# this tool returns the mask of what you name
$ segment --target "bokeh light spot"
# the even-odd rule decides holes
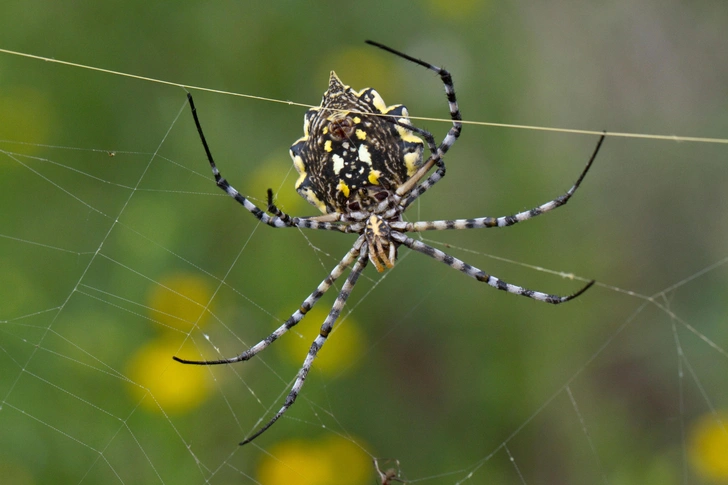
[[[0,95],[0,108],[3,114],[0,118],[0,129],[5,139],[32,142],[32,144],[13,144],[13,152],[31,155],[37,152],[40,144],[45,142],[53,122],[52,107],[45,95],[41,92],[25,86],[16,86],[14,87],[5,87]]]
[[[178,342],[167,338],[159,338],[140,348],[130,359],[127,370],[127,375],[131,381],[128,388],[133,397],[137,400],[141,400],[141,405],[146,409],[157,412],[163,411],[167,414],[181,414],[195,408],[207,398],[212,388],[209,370],[203,367],[186,366],[172,360],[172,356],[183,353]]]
[[[361,447],[352,441],[336,435],[330,435],[320,440],[288,440],[277,444],[270,448],[263,458],[258,469],[259,481],[267,485],[331,485],[345,483],[349,485],[367,484],[372,483],[373,468],[371,460]]]
[[[175,273],[161,278],[158,285],[153,288],[149,296],[149,307],[153,310],[150,316],[168,330],[179,330],[188,334],[195,326],[200,327],[204,326],[209,318],[209,312],[204,310],[212,295],[212,289],[208,283],[198,275],[183,273]]]
[[[705,478],[721,483],[728,483],[728,412],[723,412],[716,415],[708,414],[698,419],[691,427],[689,447],[690,460],[696,471]]]
[[[347,47],[338,51],[323,60],[320,70],[320,74],[316,76],[317,86],[325,89],[330,71],[334,70],[344,84],[349,86],[356,91],[369,87],[388,86],[392,84],[393,60],[383,56],[379,50],[363,44],[363,46]]]
[[[358,324],[349,316],[343,323],[340,318],[334,325],[334,329],[329,336],[326,343],[319,352],[314,364],[315,369],[330,375],[344,367],[353,365],[359,362],[364,348],[364,336]],[[319,334],[320,328],[328,314],[329,308],[323,308],[314,307],[297,326],[284,336],[276,346],[292,364],[297,366],[301,365],[313,341]]]

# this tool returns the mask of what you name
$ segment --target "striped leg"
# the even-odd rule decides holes
[[[444,177],[446,173],[446,168],[443,160],[439,158],[434,162],[434,157],[426,164],[422,166],[423,170],[428,164],[429,166],[426,170],[422,171],[422,176],[432,167],[433,163],[437,163],[438,169],[433,173],[423,182],[415,187],[404,200],[400,201],[400,205],[404,210],[415,201],[420,196],[428,190],[436,183]],[[422,177],[416,178],[419,172],[409,180],[418,179]],[[409,181],[401,187],[406,186],[411,187]]]
[[[400,52],[376,42],[367,39],[366,43],[380,48],[391,53],[436,72],[440,77],[444,85],[449,105],[451,118],[453,121],[453,126],[449,131],[439,148],[441,156],[444,155],[455,142],[460,135],[462,127],[461,116],[455,94],[454,87],[451,75],[447,70],[440,68],[421,60]]]
[[[527,211],[524,211],[513,215],[494,218],[495,217],[485,217],[468,219],[430,221],[421,221],[413,223],[397,223],[392,225],[395,229],[402,230],[409,232],[418,232],[431,230],[463,229],[497,227],[506,227],[532,218],[550,211],[566,204],[579,186],[592,165],[606,136],[602,134],[586,166],[573,186],[564,194],[553,200]]]
[[[279,209],[274,203],[273,200],[274,195],[272,189],[268,187],[267,194],[267,200],[268,204],[267,209],[269,213],[273,214],[281,219],[285,224],[289,226],[293,225],[292,217]]]
[[[286,221],[276,216],[270,216],[251,202],[228,183],[221,175],[215,164],[210,150],[205,138],[197,113],[191,93],[188,93],[188,99],[194,120],[214,176],[218,186],[242,205],[258,219],[262,222],[273,227],[289,227]]]
[[[304,228],[337,231],[347,233],[354,232],[348,223],[343,223],[339,222],[341,218],[341,213],[332,213],[318,216],[306,217],[293,217],[280,210],[273,201],[273,191],[269,188],[267,191],[267,196],[268,204],[267,208],[268,212],[280,218],[288,226],[294,226],[300,228]]]
[[[224,179],[217,168],[205,137],[198,117],[196,108],[191,94],[188,92],[188,99],[194,120],[214,176],[217,184],[220,188],[237,201],[247,210],[263,223],[276,228],[297,226],[295,227],[318,229],[333,230],[345,232],[345,226],[303,218],[291,217],[283,213],[276,208],[272,216],[266,213],[251,202],[248,198],[241,194]]]
[[[444,263],[453,268],[458,270],[479,281],[486,283],[494,288],[548,303],[557,304],[565,302],[577,297],[594,284],[593,280],[577,292],[567,296],[561,296],[549,294],[528,289],[507,283],[494,276],[487,274],[481,270],[466,263],[461,260],[423,243],[415,240],[393,230],[392,235],[392,239],[412,249],[422,253]]]
[[[437,159],[441,159],[444,155],[452,146],[460,135],[462,129],[461,116],[456,97],[451,74],[446,70],[433,65],[373,41],[367,40],[366,43],[380,48],[386,51],[429,69],[437,73],[443,82],[449,106],[450,116],[453,121],[453,125],[450,129],[438,148],[437,155]],[[431,160],[427,169],[418,176],[422,177],[436,162],[442,170],[440,174],[440,169],[431,175],[423,184],[423,188],[405,201],[404,207],[412,203],[415,199],[438,181],[444,176],[444,164],[435,160]],[[398,192],[399,196],[403,194]]]
[[[422,129],[396,121],[392,121],[395,123],[417,133],[424,138],[428,145],[431,155],[429,159],[419,168],[415,174],[397,189],[396,194],[400,196],[408,195],[405,199],[400,201],[399,204],[403,211],[418,197],[428,190],[431,186],[444,177],[446,173],[446,169],[444,161],[441,156],[442,154],[436,143],[432,134],[426,130]],[[438,166],[437,170],[425,181],[421,184],[417,185],[421,179],[425,176],[434,165]]]
[[[306,378],[319,351],[326,341],[333,327],[333,325],[338,318],[358,278],[368,262],[368,254],[367,246],[364,245],[358,260],[343,286],[341,291],[337,297],[330,312],[322,325],[319,336],[313,342],[301,368],[298,373],[295,381],[283,405],[273,418],[257,431],[239,444],[243,445],[249,443],[266,431],[270,427],[292,406],[304,384]]]
[[[203,361],[189,360],[184,359],[174,356],[174,360],[183,364],[208,365],[228,364],[248,360],[263,350],[302,320],[306,314],[330,288],[336,280],[340,277],[344,270],[352,264],[360,253],[360,249],[364,240],[364,236],[361,236],[356,242],[353,247],[340,262],[309,296],[304,301],[299,309],[284,323],[266,338],[247,350],[235,357],[224,359]]]

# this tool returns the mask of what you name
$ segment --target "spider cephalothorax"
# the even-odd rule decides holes
[[[369,250],[369,259],[374,265],[378,272],[382,272],[386,269],[393,267],[396,259],[397,249],[399,244],[392,240],[391,232],[391,228],[388,222],[384,220],[380,215],[372,214],[367,221],[364,232]]]
[[[371,87],[356,92],[340,81],[332,70],[328,89],[324,94],[320,107],[310,109],[304,116],[304,136],[293,144],[289,152],[300,175],[295,185],[296,190],[308,201],[324,213],[343,213],[366,211],[375,212],[388,195],[413,176],[422,163],[423,141],[403,125],[410,125],[407,109],[402,105],[386,106],[380,95]]]
[[[327,339],[361,273],[370,261],[379,272],[393,267],[400,245],[426,255],[494,288],[548,303],[559,304],[577,297],[592,285],[593,280],[572,295],[560,296],[536,291],[508,283],[405,234],[433,230],[469,229],[510,226],[548,212],[567,203],[578,187],[592,164],[603,140],[602,136],[586,166],[572,188],[564,194],[535,208],[508,216],[430,221],[405,222],[401,216],[412,203],[445,176],[443,157],[458,139],[462,125],[450,72],[377,43],[367,42],[437,73],[445,88],[452,125],[439,146],[430,133],[412,125],[403,105],[386,106],[376,91],[370,88],[356,92],[343,84],[333,72],[320,107],[310,109],[305,115],[304,134],[289,150],[300,176],[296,183],[297,191],[324,214],[318,216],[292,217],[278,209],[273,202],[273,191],[268,189],[268,214],[241,194],[224,179],[217,168],[204,136],[191,95],[188,96],[194,119],[217,185],[262,222],[275,228],[290,227],[336,231],[359,235],[350,250],[329,274],[290,317],[267,337],[235,357],[201,361],[173,358],[181,363],[202,365],[223,364],[249,360],[299,323],[347,268],[351,270],[308,353],[283,406],[268,422],[240,444],[248,443],[264,432],[288,410],[296,399],[319,351]],[[426,161],[422,159],[425,140],[431,155]]]

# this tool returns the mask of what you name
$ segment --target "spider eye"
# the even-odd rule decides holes
[[[353,202],[349,202],[348,206],[349,210],[353,211],[357,211],[361,210],[361,206],[359,202],[357,201],[351,201]]]
[[[386,191],[380,191],[374,194],[374,198],[378,201],[381,202],[385,200],[389,197],[389,193]]]
[[[345,139],[349,139],[353,135],[355,126],[354,122],[351,118],[347,117],[343,117],[331,121],[329,127],[329,131],[333,139],[340,141]]]

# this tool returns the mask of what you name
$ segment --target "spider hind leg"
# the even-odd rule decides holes
[[[306,378],[319,351],[326,341],[348,298],[361,273],[368,263],[368,250],[366,244],[364,244],[356,264],[353,267],[322,326],[319,334],[312,343],[309,351],[291,389],[279,411],[264,425],[254,433],[239,444],[244,445],[249,443],[262,434],[274,424],[294,403],[304,384]]]
[[[572,294],[565,296],[550,294],[528,289],[523,287],[507,283],[502,280],[479,269],[457,258],[426,244],[408,237],[393,230],[393,239],[410,248],[433,258],[455,269],[460,271],[477,280],[485,283],[494,288],[514,294],[527,297],[535,300],[553,304],[558,304],[566,302],[579,296],[592,286],[596,282],[593,280],[587,283],[583,288]]]

